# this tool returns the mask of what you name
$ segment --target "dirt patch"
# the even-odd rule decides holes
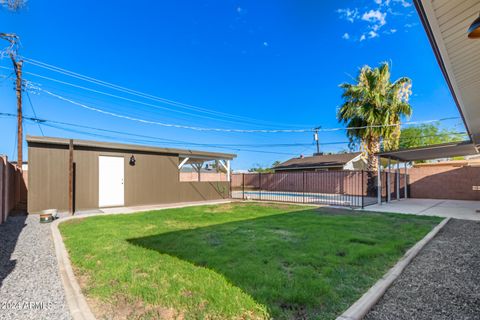
[[[291,315],[291,319],[300,319],[305,320],[309,318],[308,315],[307,311],[305,307],[301,305],[288,303],[281,303],[280,306],[283,310]]]
[[[225,203],[227,204],[222,204],[210,207],[204,211],[207,213],[228,213],[232,211],[237,205],[238,207],[238,203]]]
[[[159,306],[147,305],[140,301],[133,301],[121,295],[117,295],[112,301],[115,303],[102,301],[87,296],[87,301],[92,311],[97,319],[121,320],[142,319],[184,320],[185,318],[184,313],[176,310],[172,308],[168,308]]]
[[[85,290],[89,288],[89,285],[92,281],[90,277],[76,268],[74,268],[75,275],[84,294],[88,304],[91,310],[97,319],[121,320],[142,319],[149,319],[182,320],[185,318],[183,312],[175,310],[176,309],[151,305],[147,305],[140,301],[133,301],[121,295],[117,295],[110,301],[101,301],[100,299],[94,298],[85,294]],[[110,285],[117,286],[119,281],[113,279]],[[145,273],[140,273],[138,276],[143,277]]]
[[[61,223],[61,224],[66,225],[77,225],[84,222],[85,218],[76,218],[74,219],[69,220],[62,222]]]

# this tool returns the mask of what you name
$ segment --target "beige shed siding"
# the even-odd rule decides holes
[[[180,182],[178,168],[179,159],[177,155],[159,154],[144,152],[121,152],[109,150],[90,149],[86,147],[75,147],[74,155],[75,171],[75,210],[85,210],[98,208],[98,166],[98,156],[117,156],[124,157],[125,165],[125,206],[156,204],[220,199],[229,197],[229,182]],[[29,191],[28,208],[31,213],[50,208],[55,208],[62,210],[68,210],[68,148],[64,146],[56,146],[31,143],[29,147]],[[134,167],[129,164],[129,160],[132,154],[136,157],[136,163]]]
[[[56,148],[42,149],[29,147],[29,159],[28,182],[29,186],[28,199],[28,208],[29,212],[34,212],[50,208],[68,208],[68,150],[61,148]]]

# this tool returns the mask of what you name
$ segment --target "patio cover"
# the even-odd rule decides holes
[[[479,57],[480,47],[480,39],[469,39],[466,34],[471,23],[477,18],[480,11],[480,0],[414,0],[416,8],[432,47],[434,53],[467,129],[470,138],[479,148],[480,144],[480,63]]]
[[[468,141],[461,142],[457,142],[433,145],[423,147],[399,150],[377,153],[377,156],[405,162],[423,160],[428,160],[458,156],[465,156],[478,154],[477,150],[472,142]]]

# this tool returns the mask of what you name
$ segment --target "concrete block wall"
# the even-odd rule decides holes
[[[408,170],[409,178],[409,197],[414,198],[447,199],[464,200],[480,200],[480,167],[474,166],[421,166],[423,167],[412,168]]]

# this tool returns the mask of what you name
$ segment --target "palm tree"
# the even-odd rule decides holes
[[[353,145],[360,143],[367,158],[367,170],[372,172],[377,170],[377,161],[374,153],[379,152],[382,140],[385,150],[398,149],[400,134],[400,122],[403,117],[410,117],[412,109],[408,101],[411,93],[411,80],[405,76],[392,83],[390,79],[390,66],[386,61],[378,67],[373,69],[367,65],[361,68],[355,84],[344,83],[339,86],[343,89],[342,97],[344,101],[337,114],[338,121],[347,125],[347,135]]]

